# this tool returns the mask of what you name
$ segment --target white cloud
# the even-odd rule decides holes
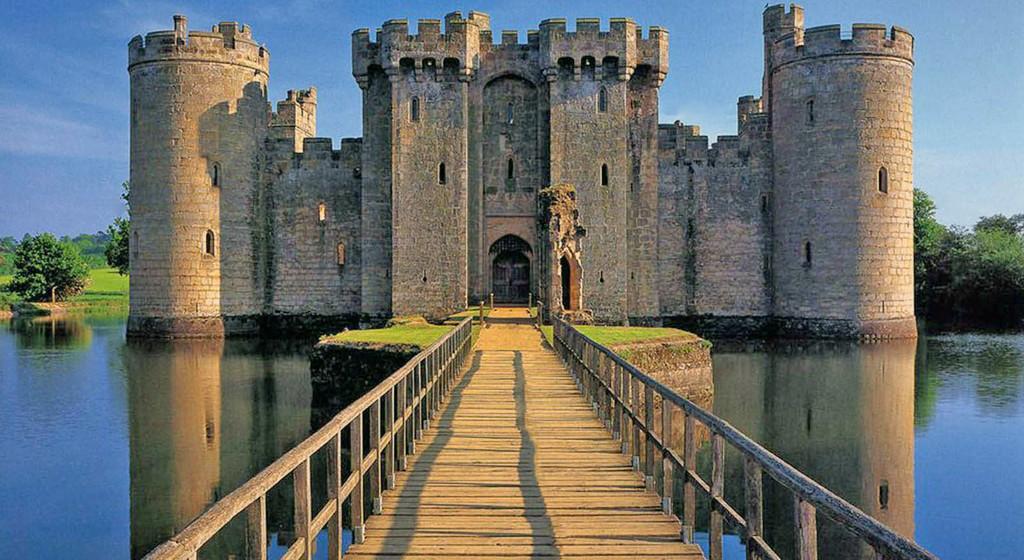
[[[127,156],[127,139],[95,126],[58,115],[41,112],[38,107],[24,105],[0,106],[0,151],[18,155],[42,155],[123,161]]]

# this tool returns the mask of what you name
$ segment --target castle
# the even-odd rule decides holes
[[[189,31],[185,17],[175,16],[173,29],[135,37],[128,43],[131,90],[131,277],[129,335],[221,335],[316,321],[376,322],[394,315],[421,314],[438,318],[494,295],[497,302],[524,302],[534,293],[550,312],[608,324],[682,324],[707,333],[842,337],[915,337],[912,237],[912,36],[903,29],[875,24],[804,28],[802,7],[779,5],[763,11],[764,71],[761,95],[740,97],[737,106],[738,133],[710,143],[695,125],[658,124],[659,88],[668,73],[668,31],[655,26],[645,31],[629,19],[578,19],[572,32],[564,19],[546,19],[522,41],[517,31],[504,31],[495,43],[488,15],[474,12],[418,21],[414,35],[405,20],[388,20],[374,33],[362,28],[352,33],[352,72],[363,94],[362,139],[316,138],[316,90],[291,91],[272,111],[268,103],[269,53],[243,24],[221,23],[208,32]]]

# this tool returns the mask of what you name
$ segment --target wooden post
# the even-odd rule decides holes
[[[350,472],[357,477],[357,481],[351,493],[350,509],[352,522],[353,542],[359,544],[365,542],[365,528],[363,510],[363,480],[362,461],[363,457],[362,444],[362,413],[356,415],[349,425],[350,433]]]
[[[816,514],[814,506],[802,500],[799,496],[794,496],[795,516],[795,527],[796,553],[795,558],[799,560],[817,560],[817,547]]]
[[[267,554],[266,509],[266,496],[261,494],[246,510],[246,543],[245,558],[248,560],[267,560]]]
[[[480,299],[479,306],[479,323],[482,328],[485,324],[484,305],[484,301]]]
[[[668,453],[663,452],[662,505],[663,512],[669,515],[673,514],[673,496],[674,488],[673,465]],[[664,451],[670,449],[673,434],[672,415],[672,410],[673,404],[667,399],[662,397],[662,415],[661,440],[664,447]]]
[[[387,448],[385,460],[385,489],[390,490],[395,488],[396,452],[396,447],[398,438],[398,434],[395,428],[398,411],[397,402],[400,383],[390,389],[387,396],[385,417],[386,416],[390,442]]]
[[[528,310],[533,308],[533,296],[532,292],[528,292]]]
[[[328,523],[328,560],[338,560],[342,557],[343,513],[343,501],[340,497],[340,488],[343,483],[342,476],[341,447],[341,435],[339,431],[327,445],[328,463],[327,480],[328,500],[336,501],[336,513]]]
[[[381,412],[380,399],[378,398],[371,405],[369,409],[369,434],[370,454],[375,457],[374,464],[371,468],[370,477],[370,496],[372,500],[372,510],[373,514],[381,514],[383,505],[381,486],[382,469],[380,447],[380,438],[381,434],[380,423]]]
[[[310,464],[308,456],[293,472],[294,518],[294,528],[296,537],[304,539],[303,553],[299,557],[305,560],[313,560],[314,536],[311,531],[311,510],[312,506],[310,478]]]
[[[712,436],[712,465],[711,498],[709,533],[709,542],[710,560],[722,560],[723,548],[723,514],[716,499],[722,499],[724,494],[725,446],[724,438],[715,432]]]
[[[655,491],[655,452],[652,438],[645,436],[645,457],[644,461],[645,485],[648,491]],[[644,385],[644,423],[648,433],[654,433],[655,427],[654,388],[648,385]],[[639,430],[635,434],[635,439],[639,445]]]
[[[494,295],[492,291],[489,295],[489,305],[491,310],[493,311],[494,309]]]
[[[684,543],[693,543],[695,521],[695,488],[690,476],[690,471],[696,471],[696,422],[692,415],[686,413],[684,423],[684,441],[683,458],[684,470],[681,474],[683,478],[683,516],[682,531]]]
[[[745,521],[747,525],[747,537],[746,554],[747,560],[758,560],[761,556],[757,550],[752,549],[750,541],[753,537],[761,536],[763,532],[762,470],[759,464],[751,456],[745,456],[744,463]]]

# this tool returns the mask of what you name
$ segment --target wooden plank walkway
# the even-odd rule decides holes
[[[700,547],[681,543],[679,521],[661,513],[660,498],[644,489],[644,482],[579,393],[563,364],[531,324],[525,308],[495,309],[461,378],[421,441],[406,471],[398,473],[396,488],[384,494],[383,514],[367,518],[365,543],[354,545],[346,555],[355,558],[518,558],[547,557],[703,559]]]

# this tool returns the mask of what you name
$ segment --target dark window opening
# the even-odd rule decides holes
[[[212,186],[220,186],[220,163],[214,163],[212,169]]]
[[[137,231],[133,232],[131,242],[131,260],[138,260],[139,250],[139,236]]]
[[[888,171],[884,166],[879,168],[878,175],[878,180],[877,187],[879,192],[884,193],[888,193],[889,184],[888,175]]]
[[[606,88],[602,87],[599,91],[598,102],[598,110],[603,113],[607,111],[607,107],[608,99],[607,92]]]
[[[215,255],[215,238],[214,234],[211,230],[207,230],[205,237],[205,253],[212,256]]]
[[[514,166],[514,161],[510,158],[507,162],[507,179],[511,180],[515,178]]]
[[[886,480],[882,480],[879,489],[879,495],[878,499],[880,508],[884,510],[888,509],[890,491],[889,490],[889,482]]]
[[[420,102],[418,97],[413,97],[410,103],[410,121],[419,121],[420,117]]]
[[[360,179],[361,177],[361,168],[357,167],[356,167],[352,169],[352,174],[353,178]]]
[[[514,123],[514,107],[513,103],[509,102],[506,109],[506,123],[510,125]]]
[[[608,168],[607,164],[602,164],[601,171],[601,185],[606,187],[609,183],[609,175]]]
[[[438,165],[438,184],[446,184],[446,170],[445,165],[443,162]]]
[[[810,267],[812,263],[812,245],[810,241],[806,241],[804,245],[804,266]]]
[[[427,281],[427,275],[425,271],[424,271],[421,279],[423,283],[426,283]]]
[[[605,282],[603,274],[603,271],[600,271],[599,276],[599,283],[603,284]]]
[[[814,100],[808,100],[806,103],[806,123],[810,125],[815,124]]]
[[[567,258],[563,256],[560,260],[561,284],[561,298],[562,308],[565,310],[572,310],[572,299],[571,295],[572,285],[572,268]]]
[[[769,209],[769,200],[767,194],[763,194],[761,197],[761,213],[767,213]]]

